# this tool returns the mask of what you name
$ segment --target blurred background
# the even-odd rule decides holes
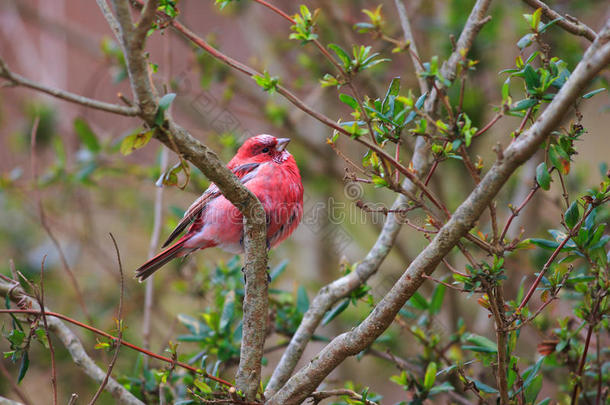
[[[119,278],[110,232],[118,240],[126,276],[124,308],[125,340],[141,344],[145,287],[132,278],[132,271],[148,258],[162,148],[155,140],[125,157],[120,150],[122,139],[141,130],[139,120],[96,111],[23,88],[0,87],[0,273],[10,276],[9,259],[29,280],[38,281],[42,258],[47,255],[45,271],[46,306],[107,331],[116,330]],[[222,65],[169,30],[154,32],[147,45],[159,91],[177,93],[171,112],[178,122],[228,162],[244,138],[263,132],[293,139],[289,149],[297,160],[305,186],[305,217],[294,235],[270,254],[271,270],[285,269],[271,285],[280,292],[271,299],[296,302],[304,290],[309,299],[325,284],[341,276],[346,267],[362,259],[373,244],[385,217],[363,212],[354,205],[358,199],[390,205],[396,196],[390,190],[344,182],[345,164],[326,143],[331,131],[278,96],[262,91],[253,80]],[[123,58],[111,32],[94,2],[74,0],[2,0],[0,10],[0,54],[11,70],[40,83],[104,101],[119,103],[118,92],[131,99]],[[319,78],[333,70],[314,47],[288,40],[289,24],[259,5],[246,1],[233,2],[221,10],[210,0],[179,0],[180,20],[223,52],[262,71],[267,70],[311,106],[333,119],[349,120],[349,109],[339,102],[335,89],[320,87]],[[213,276],[239,268],[232,256],[215,249],[173,262],[155,276],[150,348],[161,354],[174,341],[180,354],[195,354],[204,343],[178,337],[191,333],[185,320],[196,319],[205,308],[220,305],[218,296],[209,292],[222,288]],[[391,79],[400,76],[403,91],[419,92],[411,60],[406,52],[392,53],[392,45],[372,35],[358,33],[352,26],[368,18],[362,11],[382,5],[383,32],[401,41],[402,33],[393,1],[310,1],[306,3],[311,10],[319,8],[319,38],[324,44],[336,43],[348,49],[354,44],[368,45],[392,62],[380,64],[356,78],[357,87],[370,98],[382,97]],[[520,2],[493,2],[490,21],[477,38],[469,56],[479,62],[467,81],[463,105],[476,127],[484,127],[501,104],[502,69],[512,67],[520,51],[515,44],[529,29],[521,14],[533,12]],[[408,0],[406,4],[420,55],[425,62],[437,54],[442,61],[451,53],[450,35],[458,36],[474,1]],[[601,181],[609,157],[610,99],[606,91],[579,106],[587,130],[567,180],[569,189],[578,194]],[[392,364],[374,356],[347,359],[327,382],[351,380],[383,395],[385,404],[405,400],[402,388],[387,379],[398,372]],[[448,289],[442,311],[432,320],[434,329],[445,338],[455,331],[460,317],[475,332],[491,338],[494,331],[487,312],[472,299]],[[405,226],[389,257],[368,284],[375,300],[383,295],[427,242],[421,234]],[[194,167],[186,187],[184,173],[178,173],[177,186],[163,187],[161,239],[167,236],[190,204],[210,183]],[[555,181],[549,193],[539,194],[510,229],[515,238],[523,225],[526,237],[545,236],[545,227],[561,218],[561,187]],[[432,185],[451,210],[458,206],[474,185],[461,164],[449,160],[440,166]],[[34,343],[30,355],[30,369],[20,385],[35,403],[48,403],[51,391],[48,351]],[[59,398],[68,398],[76,386],[85,398],[93,393],[97,385],[79,371],[62,346],[57,346]],[[521,118],[505,117],[485,135],[473,143],[471,156],[480,156],[485,171],[496,157],[490,148],[498,142],[506,147]],[[538,159],[526,164],[510,181],[497,199],[500,220],[509,216],[508,203],[518,204],[531,188]],[[605,20],[608,4],[604,1],[548,1],[555,10],[575,16],[597,31]],[[589,43],[554,27],[544,36],[554,55],[564,60],[572,70]],[[370,312],[370,304],[361,300],[317,332],[321,341],[353,327]],[[531,275],[545,258],[535,253],[509,257],[509,289],[513,296],[524,275]],[[392,326],[379,350],[389,347],[406,358],[418,354],[413,335],[399,326]],[[113,375],[133,376],[141,358],[124,348]],[[74,329],[101,367],[108,363],[112,353],[93,349],[97,338],[88,332]],[[35,181],[31,168],[30,133],[35,117],[39,118],[36,149],[38,175]],[[338,140],[339,149],[359,163],[364,149],[347,138]],[[543,336],[528,328],[523,333],[532,345],[519,347],[524,356],[531,356]],[[40,219],[37,198],[41,199],[47,224],[65,254],[66,266]],[[235,352],[214,355],[225,360],[221,374],[232,377]],[[269,352],[263,374],[268,379],[283,350]],[[325,342],[313,341],[302,358],[303,365],[318,352]],[[544,317],[550,324],[567,309],[553,304]],[[0,378],[0,395],[15,398],[7,378]],[[3,358],[2,365],[16,381],[19,365]],[[275,2],[290,15],[297,12],[300,2]],[[270,337],[268,346],[285,344],[287,337],[279,331]],[[73,272],[84,302],[82,306],[65,267]],[[608,70],[591,89],[608,86]],[[421,294],[428,298],[435,286],[431,281],[422,287]],[[449,260],[459,270],[465,263],[457,254]],[[180,162],[174,154],[168,154],[168,168]],[[411,143],[407,139],[402,155],[407,162]],[[449,271],[440,266],[434,276],[442,279]],[[542,390],[550,396],[556,388],[547,383]],[[4,331],[9,329],[9,316],[0,319]],[[104,393],[100,403],[112,403],[111,397]],[[0,350],[8,351],[8,342],[3,338]],[[231,275],[237,283],[242,274]],[[450,97],[458,97],[454,87]]]

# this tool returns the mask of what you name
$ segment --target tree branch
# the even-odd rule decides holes
[[[136,107],[128,107],[96,100],[41,84],[30,80],[22,76],[11,71],[5,62],[0,56],[0,77],[5,78],[11,85],[25,87],[42,92],[61,99],[95,109],[126,116],[137,116],[140,110]]]
[[[330,283],[321,289],[312,301],[290,343],[287,349],[283,354],[266,388],[265,395],[269,397],[279,390],[288,380],[301,357],[307,345],[326,312],[336,303],[368,280],[378,269],[389,253],[394,244],[402,223],[400,214],[388,214],[383,227],[374,245],[363,260],[357,264],[355,271]],[[491,0],[479,0],[468,20],[458,42],[466,49],[470,47],[478,31],[475,27],[480,27],[480,23]],[[424,177],[430,167],[429,154],[429,147],[424,137],[419,136],[416,141],[411,163],[418,177]],[[428,115],[432,116],[436,115],[436,101],[437,93],[434,89],[426,101],[425,110]],[[408,198],[401,193],[392,205],[392,210],[404,209],[407,205]],[[445,63],[442,68],[444,75],[455,74],[458,59],[452,58],[453,63]],[[410,194],[414,194],[417,190],[416,185],[407,178],[403,183],[403,188]],[[458,48],[454,53],[460,53]]]
[[[244,303],[244,316],[240,363],[236,377],[237,386],[249,400],[254,399],[258,391],[261,371],[261,363],[266,332],[268,300],[267,289],[266,219],[264,210],[259,200],[227,169],[214,152],[194,138],[168,115],[162,127],[157,126],[158,96],[151,79],[147,60],[144,52],[145,38],[138,37],[139,29],[147,32],[150,27],[141,24],[145,21],[152,25],[153,18],[145,17],[156,12],[158,0],[149,0],[145,7],[138,27],[133,26],[128,0],[113,0],[122,40],[131,86],[141,111],[140,115],[151,128],[155,128],[155,137],[171,149],[194,164],[213,182],[217,185],[225,197],[239,209],[244,218],[244,233],[245,265],[244,270],[246,281]]]
[[[610,62],[610,20],[608,20],[602,32],[586,52],[583,58],[555,98],[530,129],[512,143],[503,153],[503,159],[496,162],[482,180],[430,243],[414,260],[396,283],[365,320],[350,332],[343,333],[334,339],[310,362],[292,377],[266,404],[270,405],[283,404],[287,405],[300,403],[318,386],[321,381],[347,357],[358,353],[368,346],[389,327],[399,310],[425,280],[423,274],[431,274],[442,259],[472,227],[476,221],[513,172],[534,153],[547,136],[562,120],[569,108],[598,72]]]
[[[571,33],[585,38],[592,42],[596,39],[596,32],[589,27],[575,18],[568,15],[562,16],[540,0],[522,0],[535,9],[542,8],[542,14],[551,20],[560,19],[557,23],[558,26]]]

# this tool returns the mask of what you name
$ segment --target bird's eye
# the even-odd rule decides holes
[[[266,148],[263,148],[261,152],[263,153],[267,153],[269,152],[269,148],[268,147],[264,147]]]

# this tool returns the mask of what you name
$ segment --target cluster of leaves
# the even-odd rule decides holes
[[[316,20],[319,13],[319,9],[314,10],[313,15],[306,5],[300,5],[300,14],[295,14],[293,17],[295,21],[295,24],[291,26],[291,30],[295,32],[290,34],[289,38],[299,40],[304,44],[314,40],[318,37],[314,32]]]

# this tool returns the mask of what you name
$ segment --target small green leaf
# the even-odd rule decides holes
[[[600,93],[606,90],[606,88],[600,88],[595,90],[594,90],[582,96],[583,99],[588,99],[599,93]]]
[[[475,385],[477,389],[485,393],[491,394],[498,393],[498,392],[496,389],[477,380],[474,380]]]
[[[549,190],[550,189],[551,177],[548,171],[548,170],[547,166],[545,162],[543,162],[537,166],[536,171],[536,179],[541,188],[545,190]]]
[[[511,109],[511,111],[523,111],[528,109],[534,106],[539,102],[535,99],[529,98],[528,99],[524,99],[517,102]]]
[[[566,211],[564,215],[564,218],[567,226],[571,229],[576,225],[580,217],[579,208],[577,201],[573,201],[572,203]]]
[[[542,12],[542,8],[539,8],[535,10],[536,11],[532,14],[531,23],[531,28],[536,31],[540,22]]]
[[[17,382],[19,383],[22,381],[26,374],[28,370],[29,366],[29,356],[27,351],[24,351],[23,354],[20,365],[19,373]]]
[[[524,78],[528,92],[533,93],[536,87],[540,87],[540,78],[538,73],[534,70],[530,64],[528,64],[523,71]]]
[[[422,310],[427,310],[429,306],[427,301],[419,292],[415,292],[411,298],[407,301],[408,304],[414,308]]]
[[[326,325],[346,309],[348,308],[350,300],[349,301],[349,298],[344,300],[339,304],[329,311],[324,317],[322,321],[322,326]]]
[[[436,378],[437,368],[437,364],[434,362],[430,362],[427,367],[424,379],[424,389],[429,391],[434,385]]]
[[[232,290],[227,293],[221,315],[219,326],[220,330],[224,330],[229,327],[233,319],[235,311],[235,292],[236,291]]]
[[[159,102],[159,107],[156,114],[155,121],[155,125],[160,126],[164,124],[165,118],[165,112],[169,107],[177,95],[174,93],[168,93],[161,98]]]
[[[431,315],[435,315],[439,313],[443,302],[446,288],[444,284],[438,284],[435,288],[432,294],[432,297],[430,302],[429,311]]]
[[[525,397],[526,403],[534,403],[542,387],[543,379],[543,375],[537,375],[532,381],[530,385],[525,388]]]
[[[328,48],[334,51],[335,53],[339,58],[343,64],[343,66],[347,68],[351,65],[351,59],[349,55],[344,49],[337,45],[332,43],[328,45]]]
[[[74,121],[74,128],[76,133],[80,140],[88,150],[95,153],[99,152],[101,148],[97,137],[88,124],[83,118],[78,117]]]
[[[529,33],[525,35],[517,42],[517,46],[522,50],[532,44],[534,38],[534,34],[530,33]]]
[[[340,100],[345,104],[349,106],[355,110],[358,110],[359,105],[358,104],[357,100],[353,97],[349,95],[342,93],[339,96]]]
[[[302,314],[306,314],[305,313],[309,308],[309,300],[305,289],[302,285],[298,287],[297,296],[297,300],[296,307],[298,312]]]

